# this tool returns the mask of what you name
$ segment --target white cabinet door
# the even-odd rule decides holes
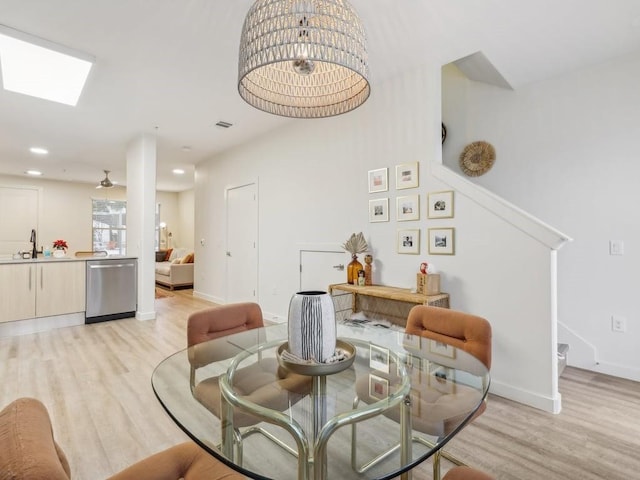
[[[2,227],[0,230],[0,253],[5,254],[12,254],[22,250],[26,250],[30,251],[32,246],[29,241],[31,230],[38,228],[38,208],[39,190],[31,187],[0,187],[0,224]],[[39,242],[38,249],[42,245]]]
[[[85,262],[77,261],[62,261],[58,262],[44,263],[38,265],[36,304],[36,317],[42,317],[81,312],[85,310],[85,279],[86,273]]]
[[[6,264],[0,266],[0,322],[5,322],[26,319],[35,317],[35,305],[36,283],[35,275],[36,267],[32,264]]]

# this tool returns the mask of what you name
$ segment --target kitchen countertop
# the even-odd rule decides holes
[[[23,259],[14,259],[10,256],[0,256],[0,265],[5,264],[27,264],[40,263],[63,262],[83,262],[95,260],[108,260],[131,259],[138,259],[134,256],[122,255],[113,255],[105,257],[104,256],[82,257],[76,257],[69,255],[60,258],[52,257],[54,256],[46,257],[40,253],[37,258]]]

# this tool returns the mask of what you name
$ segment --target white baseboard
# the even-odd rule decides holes
[[[596,365],[592,365],[588,367],[577,365],[577,367],[608,375],[622,378],[634,381],[640,382],[640,369],[629,367],[629,366],[600,361]]]
[[[44,317],[20,320],[0,323],[0,338],[43,332],[63,327],[85,325],[85,312],[76,313],[49,317]]]
[[[156,319],[156,313],[155,311],[145,312],[136,311],[135,318],[138,320],[143,321],[152,320]]]
[[[226,303],[224,299],[197,291],[194,288],[193,295],[194,297],[209,301],[217,304],[221,304],[222,305]]]
[[[490,393],[505,398],[551,413],[556,414],[560,413],[561,409],[561,395],[559,392],[557,398],[551,398],[527,391],[496,381],[491,379]]]

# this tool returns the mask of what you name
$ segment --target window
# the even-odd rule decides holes
[[[126,255],[126,201],[122,201],[101,199],[94,199],[92,210],[92,233],[93,245],[92,247],[94,251],[106,251],[111,255]]]

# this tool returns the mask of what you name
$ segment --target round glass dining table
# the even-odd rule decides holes
[[[285,323],[250,330],[212,340],[192,347],[216,352],[214,361],[195,370],[191,368],[189,347],[163,360],[152,373],[152,387],[162,406],[179,427],[206,451],[249,478],[278,480],[373,479],[410,478],[412,469],[430,457],[459,432],[485,400],[489,386],[489,372],[482,362],[466,352],[448,345],[385,327],[338,323],[338,342],[351,348],[347,367],[301,368],[309,388],[293,393],[281,389],[294,376],[300,377],[300,370],[284,359],[281,353],[288,334]],[[214,412],[193,394],[192,385],[213,379],[217,385],[217,398],[209,400],[220,402],[220,408]],[[244,373],[260,368],[262,382],[267,377],[266,391],[287,395],[284,402],[276,402],[267,394],[247,395],[245,386],[255,378]],[[236,426],[238,412],[252,420]]]

